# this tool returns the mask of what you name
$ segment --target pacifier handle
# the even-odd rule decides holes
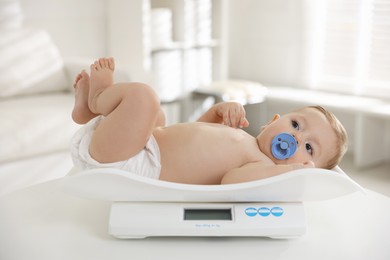
[[[272,155],[277,159],[281,160],[290,158],[296,151],[298,142],[297,141],[294,136],[288,133],[280,133],[274,137],[271,147]]]

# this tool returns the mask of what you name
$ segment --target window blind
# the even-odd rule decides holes
[[[316,5],[311,4],[309,10],[311,19],[306,22],[315,24],[310,26],[311,43],[311,53],[309,57],[312,68],[310,68],[311,79],[309,84],[311,88],[334,91],[358,95],[390,98],[390,0],[326,0],[318,1]]]

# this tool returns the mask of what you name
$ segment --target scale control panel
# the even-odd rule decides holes
[[[116,202],[112,204],[109,225],[110,234],[119,238],[143,238],[151,236],[254,236],[280,238],[287,238],[300,236],[305,233],[306,226],[304,210],[302,203],[298,202],[290,202],[238,203],[148,203]]]

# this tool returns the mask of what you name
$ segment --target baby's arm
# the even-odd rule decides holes
[[[249,122],[247,121],[244,107],[238,102],[221,102],[223,103],[218,103],[213,106],[204,114],[197,120],[198,122],[219,123],[230,126],[235,128],[240,127],[240,128],[249,126]]]
[[[266,164],[263,162],[259,162],[249,163],[239,168],[232,169],[224,175],[221,181],[221,184],[228,184],[246,182],[253,181],[270,177],[285,173],[294,170],[305,168],[311,168],[315,167],[313,162],[311,161],[305,163],[285,164],[287,165]]]

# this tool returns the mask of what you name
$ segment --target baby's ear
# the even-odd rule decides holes
[[[279,119],[280,117],[280,115],[279,114],[275,114],[273,118],[265,125],[261,127],[261,131],[262,130],[272,123]]]
[[[272,120],[267,123],[267,125],[268,125],[279,119],[281,116],[279,114],[275,114]]]

